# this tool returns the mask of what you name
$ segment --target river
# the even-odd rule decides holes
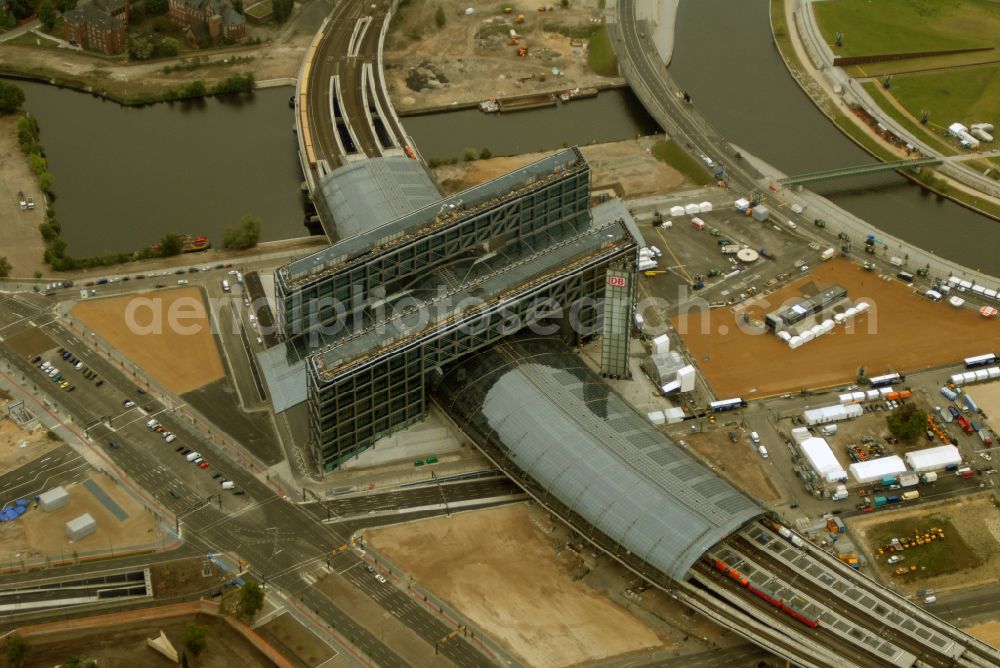
[[[304,203],[299,187],[302,178],[292,128],[295,119],[287,104],[290,88],[259,89],[252,97],[211,98],[192,102],[163,103],[141,108],[129,108],[79,92],[31,82],[17,82],[26,94],[25,110],[37,117],[51,172],[55,178],[55,207],[69,254],[75,257],[130,251],[154,243],[166,233],[206,234],[215,245],[221,244],[223,228],[237,225],[242,215],[251,214],[263,219],[262,241],[309,235],[303,223]]]
[[[617,141],[662,132],[657,123],[645,110],[629,88],[603,90],[597,97],[577,100],[551,107],[513,112],[488,114],[472,109],[401,118],[403,124],[424,157],[460,157],[467,148],[489,148],[494,155],[503,156],[556,149],[564,146]]]
[[[840,132],[816,107],[787,72],[771,36],[767,0],[681,0],[676,21],[674,55],[669,70],[678,85],[688,91],[701,114],[727,139],[790,175],[874,162],[873,158]],[[934,195],[894,173],[817,183],[813,188],[843,208],[899,238],[947,258],[996,276],[1000,275],[1000,223]]]

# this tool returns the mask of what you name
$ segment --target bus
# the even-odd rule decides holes
[[[901,381],[905,379],[901,374],[895,373],[888,374],[869,378],[869,382],[871,387],[875,388],[889,386]]]
[[[713,412],[721,412],[746,407],[748,403],[741,398],[737,397],[734,398],[716,401],[709,403],[709,409]]]
[[[967,369],[994,364],[998,363],[998,355],[992,353],[965,358],[964,363]]]

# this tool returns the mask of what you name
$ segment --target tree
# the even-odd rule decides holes
[[[260,585],[253,582],[244,585],[240,590],[239,607],[236,616],[245,621],[250,621],[263,607],[265,595]]]
[[[76,8],[77,4],[77,0],[56,0],[56,6],[60,13],[64,13],[71,10]],[[134,6],[131,11],[134,12]]]
[[[168,234],[161,238],[159,245],[160,256],[165,257],[175,256],[181,253],[183,246],[183,241],[178,235]]]
[[[54,4],[51,0],[42,0],[37,13],[40,21],[46,31],[52,31],[55,25],[57,18],[57,16]]]
[[[247,215],[242,218],[239,227],[233,228],[226,228],[223,237],[223,247],[240,250],[251,248],[256,246],[260,236],[262,225],[262,220],[253,216]]]
[[[470,162],[476,160],[477,156],[477,153],[474,148],[466,148],[463,153],[463,161]]]
[[[19,668],[25,663],[29,648],[26,641],[20,635],[15,633],[8,637],[5,650],[7,663],[13,668]],[[7,264],[8,268],[10,263],[7,263],[6,258],[0,258],[0,265]]]
[[[51,173],[45,171],[39,175],[39,186],[42,190],[44,192],[50,196],[53,196],[54,178]]]
[[[46,159],[42,156],[35,153],[32,153],[27,156],[27,159],[29,166],[36,175],[40,175],[46,171],[47,163]]]
[[[188,622],[184,627],[183,641],[185,648],[189,651],[196,657],[204,650],[207,644],[207,637],[208,627],[203,625],[199,625],[193,622]]]
[[[894,410],[886,417],[887,425],[891,433],[897,438],[904,441],[911,442],[926,431],[927,417],[925,412],[919,409],[912,403],[905,403]]]
[[[447,19],[443,7],[438,6],[435,15],[435,21],[438,28],[443,28],[446,24]]]
[[[277,23],[282,23],[290,16],[293,6],[293,0],[273,0],[272,4],[274,19]]]
[[[168,0],[146,0],[144,4],[147,14],[152,15],[162,15],[167,13],[168,9]]]
[[[492,157],[492,153],[490,149],[485,147],[480,151],[479,158],[484,160]]]
[[[10,5],[11,10],[15,18],[19,21],[29,18],[35,14],[35,0],[11,0]]]
[[[17,111],[23,103],[25,98],[23,91],[21,88],[11,83],[0,81],[0,114],[11,114]]]
[[[202,80],[196,80],[180,88],[179,98],[201,98],[205,96],[207,92],[205,84]]]

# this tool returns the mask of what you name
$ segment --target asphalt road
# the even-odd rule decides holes
[[[334,551],[347,544],[350,535],[341,528],[327,526],[294,503],[284,499],[192,429],[188,423],[150,397],[136,394],[136,377],[128,370],[121,370],[92,353],[72,333],[58,324],[50,324],[44,331],[97,372],[106,381],[100,389],[80,376],[75,393],[61,391],[27,360],[0,345],[0,357],[10,364],[12,375],[24,377],[26,386],[36,385],[73,416],[76,425],[86,425],[103,415],[110,419],[110,428],[104,422],[90,430],[97,449],[166,509],[176,516],[176,527],[190,543],[204,551],[233,552],[249,563],[252,573],[261,580],[298,593],[303,602],[352,641],[359,650],[385,666],[405,666],[408,662],[394,653],[344,611],[312,589],[303,587],[302,573],[326,564],[327,557],[335,571],[358,562],[350,550],[331,557]],[[449,631],[434,615],[421,609],[407,609],[397,600],[393,606],[423,620],[417,633],[432,644]],[[460,665],[482,665],[487,659],[468,643],[461,642],[444,645],[442,653]],[[182,444],[203,454],[211,467],[202,471],[174,450]],[[178,438],[170,445],[144,425],[151,414]],[[214,474],[233,481],[245,494],[239,497],[221,490]],[[0,302],[0,323],[13,315]],[[128,397],[139,403],[130,409],[121,404]],[[113,449],[106,443],[110,438],[120,446]]]
[[[15,501],[22,498],[30,500],[35,496],[58,485],[65,485],[85,479],[93,469],[74,451],[67,445],[63,444],[47,454],[37,458],[18,468],[0,476],[0,508],[4,508]]]

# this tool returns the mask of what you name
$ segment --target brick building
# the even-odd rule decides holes
[[[96,51],[109,55],[115,55],[124,52],[127,46],[126,31],[126,22],[103,9],[92,4],[87,4],[64,13],[64,37],[69,41],[79,44],[82,48]],[[123,16],[128,16],[128,2],[121,2],[125,7]]]
[[[246,36],[246,21],[243,15],[236,11],[230,0],[168,0],[169,16],[174,22],[189,27],[194,35],[206,34],[214,40],[221,38],[236,40]]]

